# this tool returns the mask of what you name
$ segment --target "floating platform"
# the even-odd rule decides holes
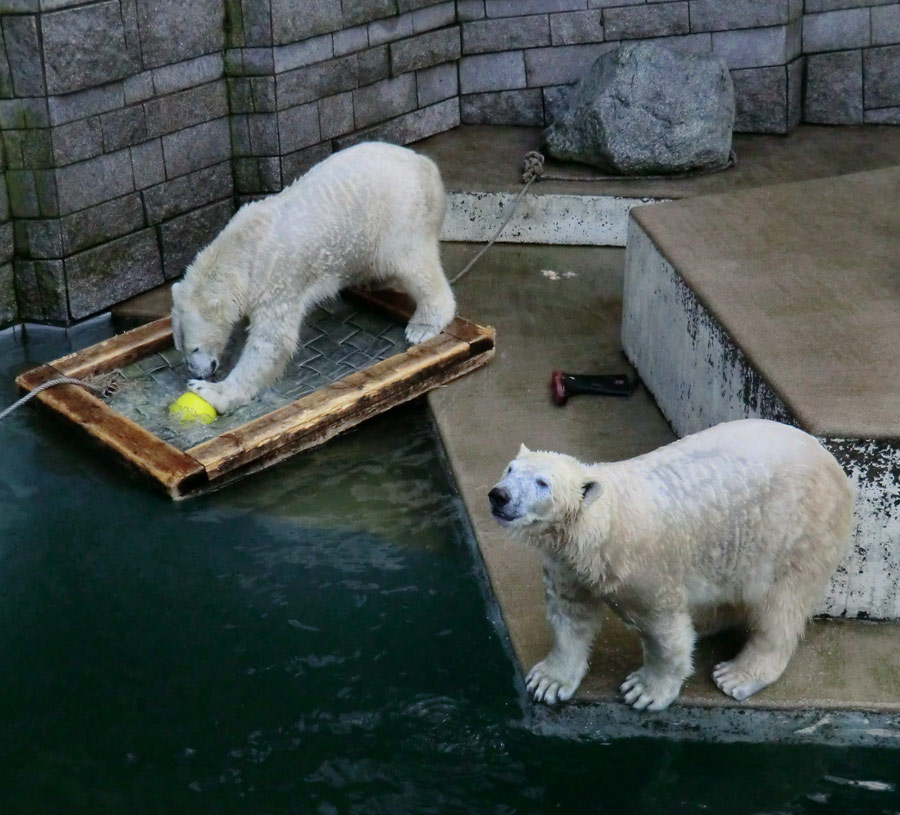
[[[21,374],[16,381],[21,391],[28,392],[59,375],[85,379],[115,373],[121,385],[117,393],[101,398],[76,385],[59,385],[40,392],[34,400],[66,422],[70,422],[146,476],[176,500],[228,484],[323,442],[371,417],[447,383],[487,363],[494,353],[494,330],[457,317],[441,334],[423,343],[406,348],[403,329],[415,307],[409,297],[395,292],[352,291],[337,303],[319,308],[304,325],[299,350],[279,382],[249,403],[207,425],[178,423],[168,415],[168,405],[185,390],[188,377],[179,353],[174,350],[170,317],[162,318]]]

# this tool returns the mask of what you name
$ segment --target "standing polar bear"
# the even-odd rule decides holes
[[[223,413],[245,403],[279,376],[294,353],[304,317],[318,303],[333,297],[344,287],[361,283],[397,285],[412,297],[417,306],[405,332],[410,343],[420,343],[438,334],[455,316],[455,301],[441,266],[438,241],[445,210],[445,192],[438,169],[432,161],[408,149],[384,143],[363,143],[334,154],[276,195],[243,206],[220,233],[190,264],[182,282],[173,285],[172,323],[176,347],[182,351],[192,378],[188,387]],[[206,381],[216,373],[233,327],[249,317],[247,341],[237,364],[221,382]]]
[[[738,656],[715,667],[712,678],[723,692],[740,701],[780,678],[827,582],[848,548],[853,502],[852,486],[837,461],[810,435],[786,425],[757,419],[724,423],[633,459],[620,462],[588,465],[564,454],[528,451],[524,444],[499,483],[488,493],[493,517],[516,537],[543,552],[548,615],[554,635],[553,649],[529,673],[525,682],[534,699],[550,703],[571,698],[587,670],[591,643],[598,630],[603,602],[641,634],[645,664],[626,678],[620,689],[626,702],[636,709],[663,710],[675,699],[692,669],[692,652],[696,638],[737,624],[745,627],[749,636]]]

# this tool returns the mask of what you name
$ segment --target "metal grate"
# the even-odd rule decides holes
[[[170,348],[142,359],[119,370],[124,380],[121,390],[106,399],[110,407],[179,449],[184,450],[292,402],[354,372],[407,349],[403,326],[340,298],[316,309],[304,323],[297,351],[280,380],[265,390],[249,403],[207,425],[196,423],[182,425],[170,418],[168,406],[185,391],[189,375],[180,353]],[[242,343],[239,336],[228,350],[223,374],[238,357]]]

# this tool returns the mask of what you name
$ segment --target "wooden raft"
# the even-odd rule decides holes
[[[415,398],[486,364],[494,354],[494,330],[458,317],[436,337],[348,375],[297,400],[183,451],[121,414],[82,387],[62,384],[40,392],[33,400],[78,427],[165,490],[174,500],[189,497],[224,485],[326,441],[373,416]],[[82,378],[108,373],[173,345],[170,317],[165,317],[21,374],[15,382],[23,394],[60,375]],[[398,322],[407,322],[415,307],[408,296],[392,291],[373,292],[352,290],[345,293],[354,300]]]

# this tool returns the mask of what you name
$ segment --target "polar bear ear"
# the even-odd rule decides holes
[[[585,508],[591,505],[602,493],[602,488],[599,482],[595,480],[588,480],[583,483],[582,488],[582,503]]]
[[[531,452],[529,448],[523,443],[521,443],[520,446],[518,453],[519,456],[527,454]]]

